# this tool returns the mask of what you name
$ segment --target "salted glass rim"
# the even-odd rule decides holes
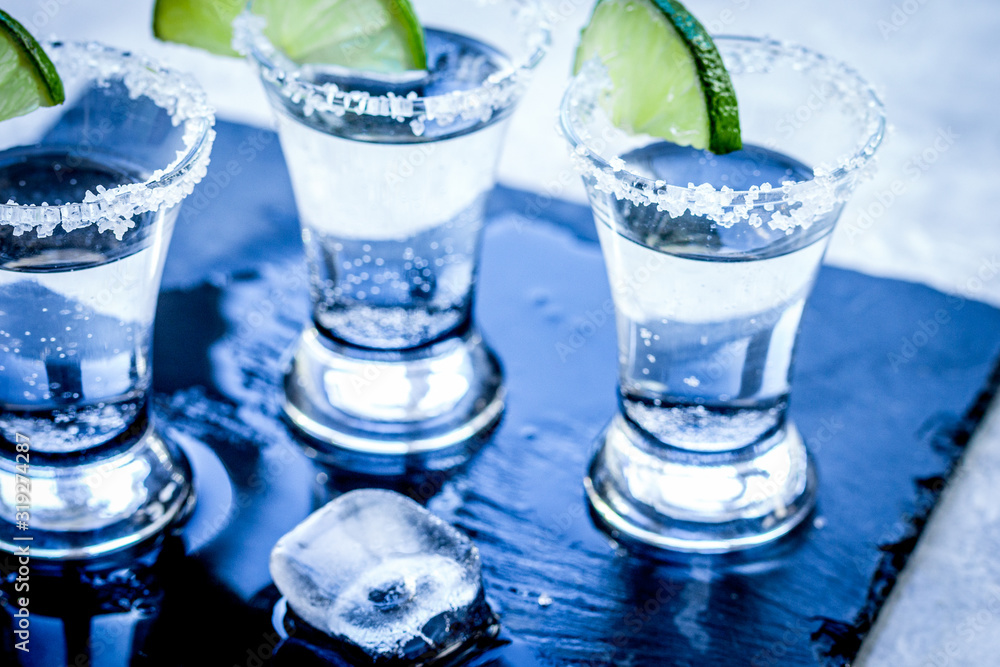
[[[0,204],[0,225],[13,226],[15,235],[34,230],[39,237],[50,236],[60,224],[67,232],[97,223],[101,233],[111,228],[120,240],[126,230],[134,226],[133,216],[175,205],[192,192],[194,187],[206,174],[215,133],[213,129],[215,122],[214,110],[200,86],[188,75],[164,66],[145,56],[92,41],[74,42],[51,40],[42,44],[64,80],[89,80],[104,88],[112,81],[122,81],[132,99],[145,96],[169,115],[174,126],[183,125],[183,150],[178,150],[174,160],[151,174],[147,179],[106,189],[99,186],[96,192],[88,191],[82,200],[55,205],[16,204],[13,200]]]
[[[676,215],[690,208],[692,212],[705,215],[727,226],[751,218],[753,209],[781,202],[802,205],[795,208],[790,220],[781,221],[781,214],[772,225],[790,230],[796,226],[809,226],[811,220],[846,200],[857,183],[871,172],[875,155],[883,140],[887,127],[885,108],[874,87],[849,65],[798,44],[767,38],[731,35],[713,37],[724,57],[736,58],[740,74],[767,74],[774,65],[787,60],[795,71],[821,70],[837,84],[835,95],[856,97],[860,139],[856,149],[837,158],[835,167],[814,166],[812,179],[737,190],[724,186],[718,189],[709,184],[675,185],[630,171],[627,162],[613,158],[606,159],[595,145],[595,138],[578,127],[577,106],[585,102],[595,106],[595,96],[609,85],[606,72],[597,61],[589,62],[571,81],[560,104],[560,129],[570,148],[576,171],[594,180],[597,189],[640,204],[655,205]],[[727,58],[727,68],[734,69]]]
[[[473,88],[428,96],[387,94],[375,96],[362,89],[365,81],[384,86],[386,79],[366,78],[362,72],[351,78],[358,83],[348,90],[331,83],[318,84],[302,79],[303,67],[290,60],[263,33],[267,20],[251,12],[254,0],[247,0],[244,10],[233,22],[233,47],[257,66],[263,78],[281,86],[281,95],[303,105],[307,116],[317,111],[343,115],[348,112],[360,115],[380,116],[411,124],[415,135],[422,135],[425,121],[433,121],[445,125],[474,118],[487,119],[496,111],[506,109],[519,98],[524,81],[543,59],[550,47],[551,33],[544,6],[537,0],[499,0],[502,4],[510,5],[519,28],[526,40],[525,53],[518,58],[510,58],[511,54],[503,52],[510,60],[510,65],[488,76],[482,84]],[[496,4],[498,0],[458,0],[464,2],[477,2],[482,5]]]

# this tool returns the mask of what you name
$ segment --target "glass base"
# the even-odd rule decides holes
[[[764,545],[790,532],[809,515],[815,503],[817,480],[814,462],[795,426],[790,424],[760,443],[731,452],[698,453],[667,446],[645,435],[618,414],[601,435],[585,481],[587,495],[597,522],[617,541],[635,546],[691,553],[726,553]]]
[[[418,460],[440,469],[459,463],[471,442],[493,430],[504,411],[505,397],[500,363],[476,330],[417,349],[401,351],[366,350],[336,343],[310,327],[301,335],[284,381],[284,413],[291,424],[311,439],[306,452],[323,462],[374,474],[402,474]]]
[[[28,546],[32,558],[54,561],[93,560],[146,543],[185,521],[195,504],[191,467],[184,453],[149,425],[145,432],[131,445],[108,454],[44,456],[30,452],[27,468],[11,454],[0,454],[0,523],[5,525],[0,536],[0,550],[16,553]],[[24,477],[30,480],[27,498],[18,496],[24,489]],[[19,522],[24,516],[28,514],[24,528]]]

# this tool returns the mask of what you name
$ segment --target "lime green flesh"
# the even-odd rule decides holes
[[[267,20],[266,33],[269,39],[289,57],[300,64],[330,64],[357,70],[389,73],[426,69],[427,61],[423,30],[408,0],[254,0],[253,11]],[[154,12],[154,34],[162,40],[187,44],[225,55],[235,55],[231,48],[231,23],[244,5],[243,0],[157,0]]]
[[[26,114],[40,107],[61,104],[65,98],[62,82],[54,66],[38,43],[22,26],[0,9],[0,121]]]
[[[154,8],[153,31],[157,39],[194,46],[219,55],[239,56],[231,47],[232,35],[231,23],[246,5],[246,0],[158,0]]]
[[[408,0],[295,0],[295,13],[288,12],[289,0],[257,0],[255,11],[269,18],[268,33],[273,42],[281,46],[291,58],[301,63],[318,63],[339,65],[359,70],[394,72],[426,68],[426,56],[423,31]]]
[[[736,99],[729,76],[711,38],[702,26],[676,0],[600,0],[587,27],[583,30],[573,70],[577,73],[588,60],[598,56],[607,69],[613,86],[604,106],[615,125],[626,131],[658,137],[674,143],[712,151],[720,155],[740,149],[742,145]]]

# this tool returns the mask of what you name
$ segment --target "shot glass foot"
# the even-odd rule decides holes
[[[12,454],[0,453],[0,522],[7,526],[0,534],[0,550],[15,553],[27,546],[32,558],[50,561],[91,561],[153,541],[182,524],[192,511],[195,501],[191,467],[183,451],[147,424],[144,432],[131,444],[107,454],[44,456],[30,453],[27,467]],[[26,495],[18,496],[25,489],[29,490]],[[30,487],[22,482],[30,479]]]
[[[645,550],[650,548],[690,553],[727,553],[765,545],[789,533],[809,515],[815,503],[817,480],[814,462],[796,428],[791,423],[760,443],[731,452],[697,453],[666,446],[647,437],[618,414],[599,438],[584,484],[595,521],[618,542]]]
[[[504,410],[505,394],[500,363],[476,330],[413,350],[393,351],[364,350],[333,342],[311,327],[301,334],[284,380],[285,395],[283,409],[287,420],[306,437],[305,452],[320,462],[374,475],[402,475],[412,468],[447,469],[463,463],[475,449],[478,441],[498,424]]]

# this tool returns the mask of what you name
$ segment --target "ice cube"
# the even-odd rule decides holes
[[[270,570],[276,586],[285,597],[290,610],[316,630],[358,649],[373,659],[426,660],[429,654],[454,650],[473,638],[495,629],[495,620],[484,601],[478,550],[469,538],[407,497],[390,491],[361,489],[340,496],[317,511],[279,540],[271,553]]]

